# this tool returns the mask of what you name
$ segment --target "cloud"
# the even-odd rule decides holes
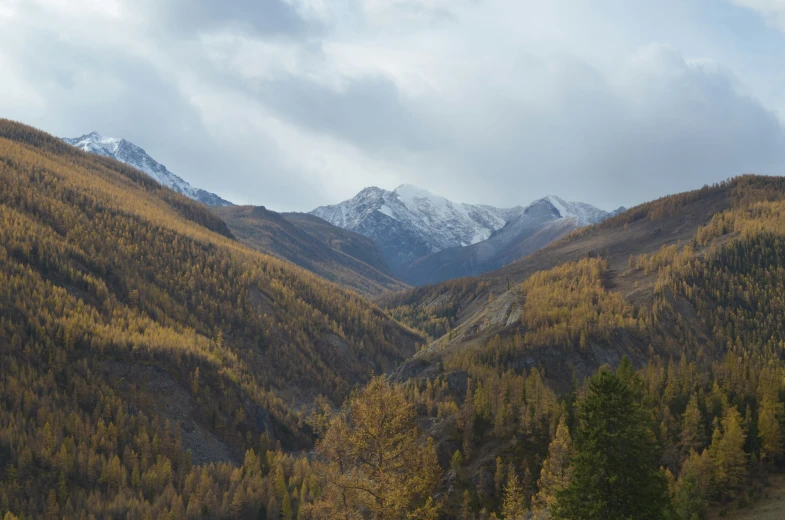
[[[768,22],[782,30],[785,30],[785,1],[781,0],[730,0],[735,4],[741,7],[745,7],[757,12],[767,20]]]
[[[160,9],[156,14],[167,30],[172,30],[189,35],[218,30],[227,30],[242,31],[262,36],[301,36],[318,29],[317,20],[306,19],[293,3],[283,0],[168,0],[152,3]]]
[[[290,0],[211,2],[164,1],[8,0],[0,11],[0,112],[60,135],[78,135],[94,130],[131,139],[188,181],[237,202],[263,204],[278,210],[304,210],[352,196],[364,186],[414,183],[457,200],[502,205],[524,204],[549,192],[610,208],[639,202],[747,172],[783,173],[785,138],[776,110],[784,106],[785,76],[778,73],[779,55],[764,50],[785,42],[785,35],[773,30],[759,37],[766,22],[744,6],[662,0],[658,5],[560,0],[547,3],[505,0]],[[756,2],[761,13],[782,3]],[[739,26],[726,23],[741,13],[749,14]],[[749,45],[728,45],[728,32]]]

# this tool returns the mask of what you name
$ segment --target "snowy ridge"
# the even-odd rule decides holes
[[[318,207],[310,213],[335,225],[364,235],[374,240],[381,249],[393,273],[405,277],[409,266],[415,260],[447,250],[469,248],[482,257],[493,255],[548,225],[561,230],[571,229],[600,222],[609,216],[608,212],[582,202],[570,202],[553,195],[536,200],[527,206],[503,209],[490,206],[456,203],[416,186],[404,184],[391,191],[375,187],[365,188],[353,198],[335,205]]]
[[[325,206],[315,209],[311,213],[337,226],[354,231],[359,230],[367,219],[376,213],[394,221],[427,243],[431,253],[445,248],[469,245],[487,239],[492,233],[505,225],[504,211],[487,206],[479,206],[467,204],[459,204],[415,186],[404,184],[391,191],[374,187],[366,188],[351,199],[332,206]]]
[[[232,204],[216,195],[194,187],[178,176],[167,170],[165,166],[157,162],[141,148],[134,144],[121,138],[105,137],[96,132],[91,133],[75,138],[63,138],[63,141],[86,152],[112,158],[137,169],[145,173],[165,186],[194,200],[213,206],[228,206]]]
[[[574,217],[578,219],[578,224],[582,226],[594,224],[600,222],[609,216],[609,213],[586,203],[580,202],[568,202],[554,195],[549,195],[543,199],[556,208],[562,218]]]

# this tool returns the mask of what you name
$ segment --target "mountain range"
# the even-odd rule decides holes
[[[410,184],[404,184],[391,191],[369,186],[352,198],[338,204],[316,208],[309,213],[339,229],[323,227],[314,235],[315,221],[306,219],[304,214],[283,215],[262,207],[222,210],[216,209],[239,239],[251,247],[297,264],[321,276],[369,295],[406,286],[440,282],[447,279],[481,274],[503,266],[550,243],[577,228],[596,223],[623,210],[608,212],[582,202],[568,202],[557,196],[547,196],[528,205],[509,208],[457,203]],[[114,159],[135,168],[176,192],[214,208],[230,208],[233,204],[216,195],[190,185],[187,181],[172,173],[133,142],[92,132],[76,138],[62,138],[65,142],[86,152]],[[368,263],[354,255],[361,249],[380,262]],[[364,243],[347,253],[339,245]],[[344,230],[338,240],[338,229]],[[360,236],[371,240],[363,243]]]
[[[312,215],[279,213],[252,206],[210,208],[168,188],[148,174],[103,153],[87,153],[32,128],[0,118],[0,420],[0,515],[4,518],[333,518],[354,516],[376,500],[335,492],[336,476],[360,490],[371,481],[403,512],[367,518],[526,518],[549,510],[554,491],[543,478],[558,462],[564,475],[582,460],[574,450],[594,449],[585,436],[586,410],[602,381],[611,397],[601,409],[614,410],[619,399],[629,404],[645,429],[617,430],[610,442],[624,446],[629,435],[657,447],[643,467],[682,519],[705,518],[706,504],[719,512],[746,503],[785,459],[785,428],[780,420],[785,400],[785,297],[785,178],[748,175],[636,206],[615,216],[552,196],[508,210],[454,204],[411,187],[384,193],[384,209],[366,209],[364,218],[393,225],[409,218],[426,252],[413,266],[454,250],[470,257],[492,246],[515,259],[485,273],[407,289],[395,280],[376,241]],[[405,461],[406,475],[383,479],[365,463]],[[364,457],[382,445],[391,457]],[[602,462],[609,452],[603,448],[587,460]],[[561,227],[575,229],[560,240]],[[344,226],[353,212],[342,212]]]
[[[105,137],[94,131],[88,134],[74,138],[63,138],[63,141],[84,151],[98,155],[112,158],[140,170],[174,191],[209,206],[229,206],[233,204],[223,199],[217,195],[192,186],[185,180],[169,171],[166,167],[155,160],[140,147],[122,138]]]
[[[415,186],[404,184],[391,191],[375,187],[365,188],[353,198],[335,205],[316,208],[311,213],[339,227],[354,231],[372,239],[382,251],[392,272],[401,280],[414,285],[433,283],[451,278],[479,274],[502,266],[527,254],[580,227],[597,223],[625,209],[608,212],[582,202],[569,202],[555,196],[549,196],[535,201],[526,207],[500,208],[489,206],[456,203]]]

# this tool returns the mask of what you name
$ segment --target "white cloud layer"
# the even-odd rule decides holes
[[[524,0],[239,0],[235,2],[168,0],[0,0],[0,114],[67,137],[94,131],[129,138],[191,183],[234,201],[264,205],[279,210],[303,210],[347,198],[369,184],[390,188],[410,182],[457,200],[502,205],[524,204],[548,192],[610,208],[629,205],[747,172],[785,174],[785,74],[780,66],[785,27],[785,2],[778,0],[740,0],[713,2],[619,0],[535,2]]]

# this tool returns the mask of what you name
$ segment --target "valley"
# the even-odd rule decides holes
[[[512,210],[458,206],[411,188],[366,191],[364,211],[319,210],[327,218],[357,216],[335,225],[314,215],[276,212],[253,206],[207,207],[110,155],[80,150],[32,127],[0,121],[0,362],[0,511],[7,518],[94,517],[328,519],[366,511],[364,518],[570,518],[593,483],[586,460],[607,464],[607,472],[632,472],[651,498],[652,518],[695,519],[773,479],[785,454],[784,320],[785,180],[749,175],[646,203],[614,215],[552,197]],[[510,256],[473,274],[417,287],[398,281],[385,241],[360,232],[392,212],[399,224],[412,206],[423,215],[439,207],[442,215],[464,219],[465,227],[443,227],[442,245],[459,244],[439,251],[421,226],[398,227],[391,235],[413,237],[425,252],[408,270],[461,250],[468,267],[487,243]],[[588,439],[614,432],[615,425],[594,427],[593,404],[606,401],[620,407],[618,442],[634,456],[597,458]],[[761,502],[748,511],[778,511],[777,502]],[[448,276],[461,266],[436,270]],[[647,448],[634,444],[648,435]]]

